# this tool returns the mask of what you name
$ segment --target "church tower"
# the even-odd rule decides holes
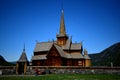
[[[61,19],[60,23],[60,27],[59,34],[56,35],[57,39],[57,44],[61,46],[65,45],[68,38],[68,37],[66,33],[65,25],[64,20],[64,11],[62,9]]]

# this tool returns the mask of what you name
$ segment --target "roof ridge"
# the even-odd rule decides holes
[[[74,44],[82,44],[80,43],[71,43]]]
[[[58,43],[53,43],[54,46],[54,44],[62,48],[63,47],[57,44]]]
[[[37,44],[44,43],[53,43],[53,41],[49,42],[37,42]]]

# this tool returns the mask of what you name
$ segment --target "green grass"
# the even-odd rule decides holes
[[[94,74],[48,74],[50,75],[46,75],[34,76],[0,76],[0,80],[120,80],[120,75],[106,75],[100,74],[102,75],[98,74],[100,75],[96,74],[92,75]]]

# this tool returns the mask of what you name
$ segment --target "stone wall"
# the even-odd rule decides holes
[[[120,76],[120,67],[114,67],[110,68],[112,67],[108,67],[102,68],[104,67],[100,68],[102,67],[95,67],[97,68],[91,67],[49,67],[35,66],[27,66],[26,76],[27,75],[35,75],[35,68],[39,68],[37,69],[39,70],[41,74],[46,74],[44,73],[50,74],[48,73],[57,74],[119,74]],[[15,75],[16,73],[16,67],[14,66],[12,67],[0,67],[0,70],[2,74],[0,74],[1,75]]]
[[[120,74],[120,70],[111,70],[97,69],[49,69],[51,73],[60,74],[65,74],[63,73],[68,74]]]
[[[0,75],[15,75],[16,73],[16,67],[14,66],[0,66],[0,70],[1,74]]]
[[[57,74],[120,74],[120,67],[95,67],[97,68],[91,67],[36,67],[41,71],[47,72],[46,71],[46,69],[49,70],[50,73]],[[35,67],[31,67],[31,70],[33,71],[30,71],[31,73],[34,72]]]

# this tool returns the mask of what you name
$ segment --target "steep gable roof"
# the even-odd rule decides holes
[[[65,58],[66,56],[64,53],[64,52],[61,46],[60,46],[55,43],[53,43],[48,53],[48,55],[51,50],[53,46],[55,47],[58,52],[60,56]]]
[[[62,48],[63,47],[61,47],[56,44],[54,44],[54,45],[59,53],[60,55],[60,56],[65,58],[66,56]]]
[[[62,46],[62,49],[65,50],[82,50],[82,43],[72,43],[72,41],[68,39],[66,43],[66,45]]]
[[[17,62],[28,62],[28,61],[25,50],[24,48],[22,54]]]
[[[69,38],[66,42],[66,45],[62,46],[62,49],[67,50],[69,50],[72,42],[71,41]]]

